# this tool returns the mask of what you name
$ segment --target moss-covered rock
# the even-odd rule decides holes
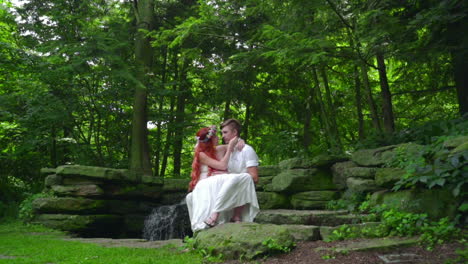
[[[443,146],[446,148],[450,149],[454,149],[464,144],[468,143],[468,136],[457,136],[448,139],[443,142]]]
[[[100,200],[96,200],[81,198],[75,198],[65,197],[61,198],[55,197],[50,197],[46,198],[38,198],[34,200],[32,204],[35,211],[41,213],[67,213],[86,214],[93,213],[102,212],[106,211],[106,205],[105,201]]]
[[[382,188],[378,187],[373,179],[368,179],[349,177],[351,178],[347,178],[347,182],[348,190],[353,193],[368,192],[372,192],[380,189]]]
[[[288,230],[293,237],[295,241],[313,241],[320,240],[320,229],[318,226],[308,225],[281,225],[284,227]]]
[[[468,142],[466,142],[453,149],[450,153],[451,157],[452,156],[458,153],[465,152],[463,151],[468,151]]]
[[[165,192],[162,197],[159,201],[161,205],[171,205],[179,203],[183,200],[184,200],[186,196],[189,193],[185,192]]]
[[[327,203],[331,200],[338,199],[340,195],[340,193],[336,191],[310,191],[308,192],[303,192],[295,194],[291,196],[291,204],[294,209],[324,209]]]
[[[104,186],[103,185],[104,191],[106,196],[108,196],[120,199],[159,199],[163,193],[162,189],[164,188],[160,185],[135,184],[109,184]]]
[[[259,177],[274,176],[278,174],[279,174],[280,170],[279,166],[275,165],[268,165],[266,166],[259,166],[258,169],[258,175]]]
[[[238,224],[232,223],[228,223],[197,233],[195,240],[195,248],[206,251],[213,255],[219,255],[226,259],[250,259],[276,253],[281,252],[281,249],[291,249],[294,245],[294,239],[286,227],[274,225],[250,223],[242,223]]]
[[[397,145],[390,145],[392,146],[387,146],[375,149],[365,149],[356,151],[352,154],[351,159],[352,161],[361,166],[378,167],[382,165],[387,161],[395,156],[392,151]]]
[[[101,196],[105,193],[104,192],[99,186],[94,184],[89,184],[91,185],[55,185],[51,186],[53,193],[59,196],[72,196],[93,197],[97,197]]]
[[[396,182],[400,180],[406,173],[407,172],[403,169],[397,168],[380,168],[376,171],[375,178],[375,184],[379,186],[388,188],[392,188]]]
[[[41,168],[40,170],[40,174],[45,176],[48,175],[54,174],[56,173],[56,169],[54,168]]]
[[[345,177],[348,178],[352,177],[356,178],[373,179],[375,179],[374,178],[377,168],[367,167],[352,167],[344,170]]]
[[[163,191],[166,193],[167,192],[187,192],[190,180],[191,179],[179,179],[171,178],[168,178],[164,179]]]
[[[291,207],[287,196],[283,194],[272,192],[257,192],[257,197],[259,204],[259,205],[262,210],[269,209],[289,208]]]
[[[116,169],[101,167],[90,166],[74,165],[65,165],[63,166],[59,166],[56,170],[56,174],[61,175],[65,177],[72,175],[82,176],[107,180],[114,180],[135,182],[139,181],[136,174],[132,173],[125,169]]]
[[[320,167],[325,168],[329,168],[335,163],[347,160],[350,158],[344,155],[324,154],[320,154],[312,158],[294,158],[282,161],[278,164],[281,170],[300,169],[316,168]]]
[[[123,219],[121,216],[113,215],[80,215],[58,214],[39,214],[33,219],[32,223],[39,224],[52,228],[81,234],[85,236],[89,236],[105,234],[116,234],[122,229]]]
[[[105,184],[103,180],[100,180],[96,178],[92,178],[77,176],[66,176],[68,177],[64,177],[62,181],[62,185],[100,185]]]
[[[335,190],[336,186],[333,184],[331,172],[329,170],[321,169],[317,169],[296,169],[286,170],[282,172],[278,175],[273,178],[271,185],[265,186],[265,190],[270,191],[277,192],[294,193],[315,190]]]
[[[262,176],[264,177],[259,177],[258,183],[255,186],[255,187],[257,191],[261,191],[265,190],[265,186],[271,184],[272,180],[273,180],[274,176]]]
[[[331,169],[333,177],[333,182],[337,187],[340,191],[346,188],[346,183],[347,175],[344,170],[358,166],[357,164],[351,161],[346,161],[344,162],[339,162],[332,165]]]
[[[255,219],[255,222],[260,223],[266,223],[282,225],[317,225],[323,222],[329,221],[339,215],[344,215],[348,213],[348,211],[342,210],[333,211],[321,210],[281,210],[263,210],[259,213]]]
[[[44,181],[45,187],[51,187],[53,185],[61,185],[62,183],[62,177],[58,175],[54,174],[52,174],[47,176],[46,176]]]
[[[388,208],[392,208],[403,211],[413,213],[425,213],[432,219],[439,219],[445,217],[453,218],[457,211],[458,206],[461,202],[459,198],[454,198],[450,190],[438,189],[415,189],[413,190],[404,190],[395,192],[383,191],[375,192],[371,197],[370,203],[372,206],[385,204]]]

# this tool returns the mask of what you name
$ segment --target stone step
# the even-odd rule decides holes
[[[333,231],[340,229],[343,226],[341,225],[337,226],[321,226],[319,227],[320,239],[323,240],[327,241],[328,240],[332,237]],[[357,232],[361,231],[366,228],[370,228],[372,229],[377,227],[380,223],[381,222],[363,222],[365,223],[353,224],[346,224],[347,228],[348,226],[351,232]]]
[[[331,248],[317,248],[314,250],[321,251],[327,251],[333,253],[347,253],[353,251],[365,251],[382,250],[386,250],[410,246],[414,245],[418,243],[418,237],[385,237],[383,238],[377,238],[354,240],[349,240],[338,243],[335,247]]]
[[[339,210],[335,211],[327,210],[296,210],[279,209],[275,210],[262,210],[255,219],[255,222],[260,223],[265,223],[283,225],[304,225],[327,226],[338,226],[344,224],[354,224],[361,223],[367,220],[367,215],[361,215],[351,214],[346,210]]]

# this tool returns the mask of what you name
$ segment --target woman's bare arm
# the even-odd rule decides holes
[[[212,159],[203,152],[201,152],[199,157],[201,163],[210,167],[217,170],[225,170],[227,169],[230,155],[237,141],[235,137],[234,139],[230,141],[226,148],[226,150],[222,158],[219,160]],[[217,150],[218,152],[218,147]]]

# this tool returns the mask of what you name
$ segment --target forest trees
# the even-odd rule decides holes
[[[28,0],[16,8],[1,0],[2,9],[0,27],[1,52],[0,85],[0,141],[4,143],[0,158],[2,176],[40,184],[39,168],[69,163],[132,169],[159,177],[188,177],[190,170],[195,131],[202,126],[220,123],[224,118],[233,117],[245,122],[244,138],[257,150],[263,164],[273,164],[290,157],[328,152],[352,151],[358,143],[371,142],[375,145],[395,143],[397,132],[431,120],[455,118],[467,112],[466,64],[468,48],[465,30],[468,17],[466,1],[454,0],[432,1],[326,0],[274,0],[270,1],[248,0],[149,0],[129,1],[107,0]]]

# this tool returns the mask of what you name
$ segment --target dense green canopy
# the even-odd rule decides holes
[[[467,1],[458,0],[413,0],[409,1],[363,0],[338,1],[334,0],[146,0],[130,1],[108,0],[27,0],[15,5],[7,0],[0,0],[0,187],[6,190],[0,195],[7,197],[19,186],[40,186],[39,168],[56,166],[67,163],[135,169],[159,177],[189,177],[195,133],[200,127],[220,123],[227,118],[239,118],[245,126],[241,136],[255,148],[263,164],[273,164],[286,158],[323,152],[346,152],[361,146],[374,146],[412,140],[429,140],[432,135],[447,133],[456,121],[430,126],[428,122],[459,118],[468,112],[468,33]],[[413,128],[424,125],[422,133],[410,134]]]

